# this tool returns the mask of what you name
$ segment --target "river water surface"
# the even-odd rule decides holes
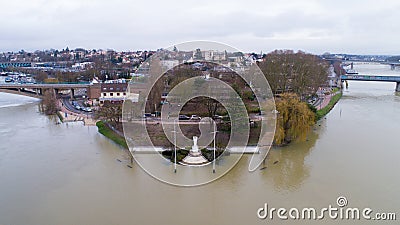
[[[283,221],[277,218],[261,220],[257,217],[257,210],[266,203],[271,207],[299,208],[312,207],[319,209],[332,205],[337,207],[336,200],[340,195],[347,198],[349,207],[370,208],[377,212],[396,212],[398,218],[400,211],[400,176],[399,172],[400,146],[400,96],[395,94],[395,83],[363,82],[352,81],[344,92],[344,96],[330,113],[316,125],[306,142],[293,144],[288,147],[273,149],[265,169],[250,174],[247,170],[249,157],[245,156],[233,170],[219,180],[199,187],[181,188],[162,183],[150,177],[136,163],[129,169],[129,159],[124,151],[97,132],[97,127],[85,127],[80,123],[58,124],[56,118],[50,118],[39,113],[37,100],[30,98],[0,93],[0,225],[70,225],[74,224],[91,225],[136,224],[140,225],[199,224],[295,224],[293,220]],[[399,75],[399,70],[392,71],[389,66],[376,64],[356,64],[355,69],[362,73],[389,75]],[[376,221],[334,220],[327,218],[315,221],[301,220],[295,223],[304,224],[381,224]],[[387,221],[382,224],[398,224],[398,221]]]

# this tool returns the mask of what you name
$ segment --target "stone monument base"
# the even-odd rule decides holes
[[[197,139],[199,139],[195,136],[193,136],[193,141],[194,143],[191,150],[190,150],[188,155],[182,160],[181,164],[184,165],[203,165],[209,163],[209,162],[202,154],[197,145]]]
[[[189,156],[188,154],[182,161],[181,164],[186,165],[203,165],[209,163],[209,162],[205,157],[200,154],[197,156],[192,156],[189,152]]]

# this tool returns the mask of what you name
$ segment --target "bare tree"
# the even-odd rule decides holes
[[[208,115],[209,117],[213,118],[216,114],[218,110],[222,107],[221,103],[220,103],[214,99],[207,97],[205,97],[201,102],[207,107]]]
[[[55,114],[58,110],[57,101],[54,90],[52,89],[46,89],[43,94],[42,106],[43,112],[47,115],[51,115]]]
[[[106,103],[96,111],[95,116],[95,118],[103,120],[112,124],[112,125],[117,127],[121,125],[120,124],[122,116],[122,104],[118,103]]]
[[[38,71],[35,76],[36,81],[41,82],[42,82],[46,79],[48,78],[48,74],[46,72],[42,71]]]
[[[259,63],[259,66],[265,75],[272,89],[273,93],[280,93],[293,92],[298,94],[302,98],[308,95],[313,94],[317,91],[318,87],[324,86],[327,82],[328,70],[328,64],[318,57],[314,55],[301,52],[294,53],[293,51],[287,50],[284,51],[280,50],[276,50],[276,51],[269,53],[266,57],[264,61]]]

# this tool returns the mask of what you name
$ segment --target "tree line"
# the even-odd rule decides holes
[[[270,85],[275,98],[277,112],[277,121],[276,132],[274,142],[278,145],[286,144],[298,140],[304,140],[311,127],[316,121],[315,110],[304,101],[310,96],[314,96],[319,88],[327,85],[327,80],[329,64],[317,56],[303,52],[295,52],[288,50],[277,50],[265,55],[264,60],[258,63],[258,65],[264,74]],[[154,84],[146,103],[146,112],[160,111],[161,107],[161,94],[165,91],[171,90],[175,86],[184,80],[192,77],[205,75],[202,71],[192,69],[191,65],[183,64],[169,71]],[[253,107],[258,105],[254,103],[254,95],[244,81],[233,75],[232,73],[221,78],[230,84],[243,99],[249,112],[257,112]],[[213,99],[201,97],[194,100],[197,108],[205,108],[209,117],[213,117],[218,111],[223,110],[222,105]],[[121,115],[116,109],[121,106],[115,105],[107,105],[97,112],[98,117],[109,121],[114,124],[118,124]],[[211,72],[211,76],[215,77],[218,75]],[[150,68],[153,70],[158,70],[161,68]]]
[[[315,94],[319,87],[326,85],[329,65],[318,56],[299,51],[300,52],[294,52],[291,50],[276,50],[266,55],[266,56],[262,62],[258,63],[258,65],[266,77],[271,87],[273,93],[277,94],[286,92],[295,93],[302,99],[303,99],[309,95]]]
[[[327,85],[327,81],[329,64],[317,56],[299,51],[300,52],[294,52],[290,50],[276,50],[266,55],[263,61],[258,64],[268,81],[275,96],[277,115],[275,138],[274,139],[275,144],[280,145],[286,144],[296,140],[302,140],[306,139],[307,134],[311,127],[316,121],[315,109],[304,101],[309,97],[315,95],[318,89]]]

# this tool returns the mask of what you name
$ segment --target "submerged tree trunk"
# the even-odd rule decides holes
[[[45,90],[43,96],[43,100],[41,104],[41,111],[47,115],[52,115],[56,114],[58,110],[57,101],[54,91],[50,89],[46,89],[48,90]]]

